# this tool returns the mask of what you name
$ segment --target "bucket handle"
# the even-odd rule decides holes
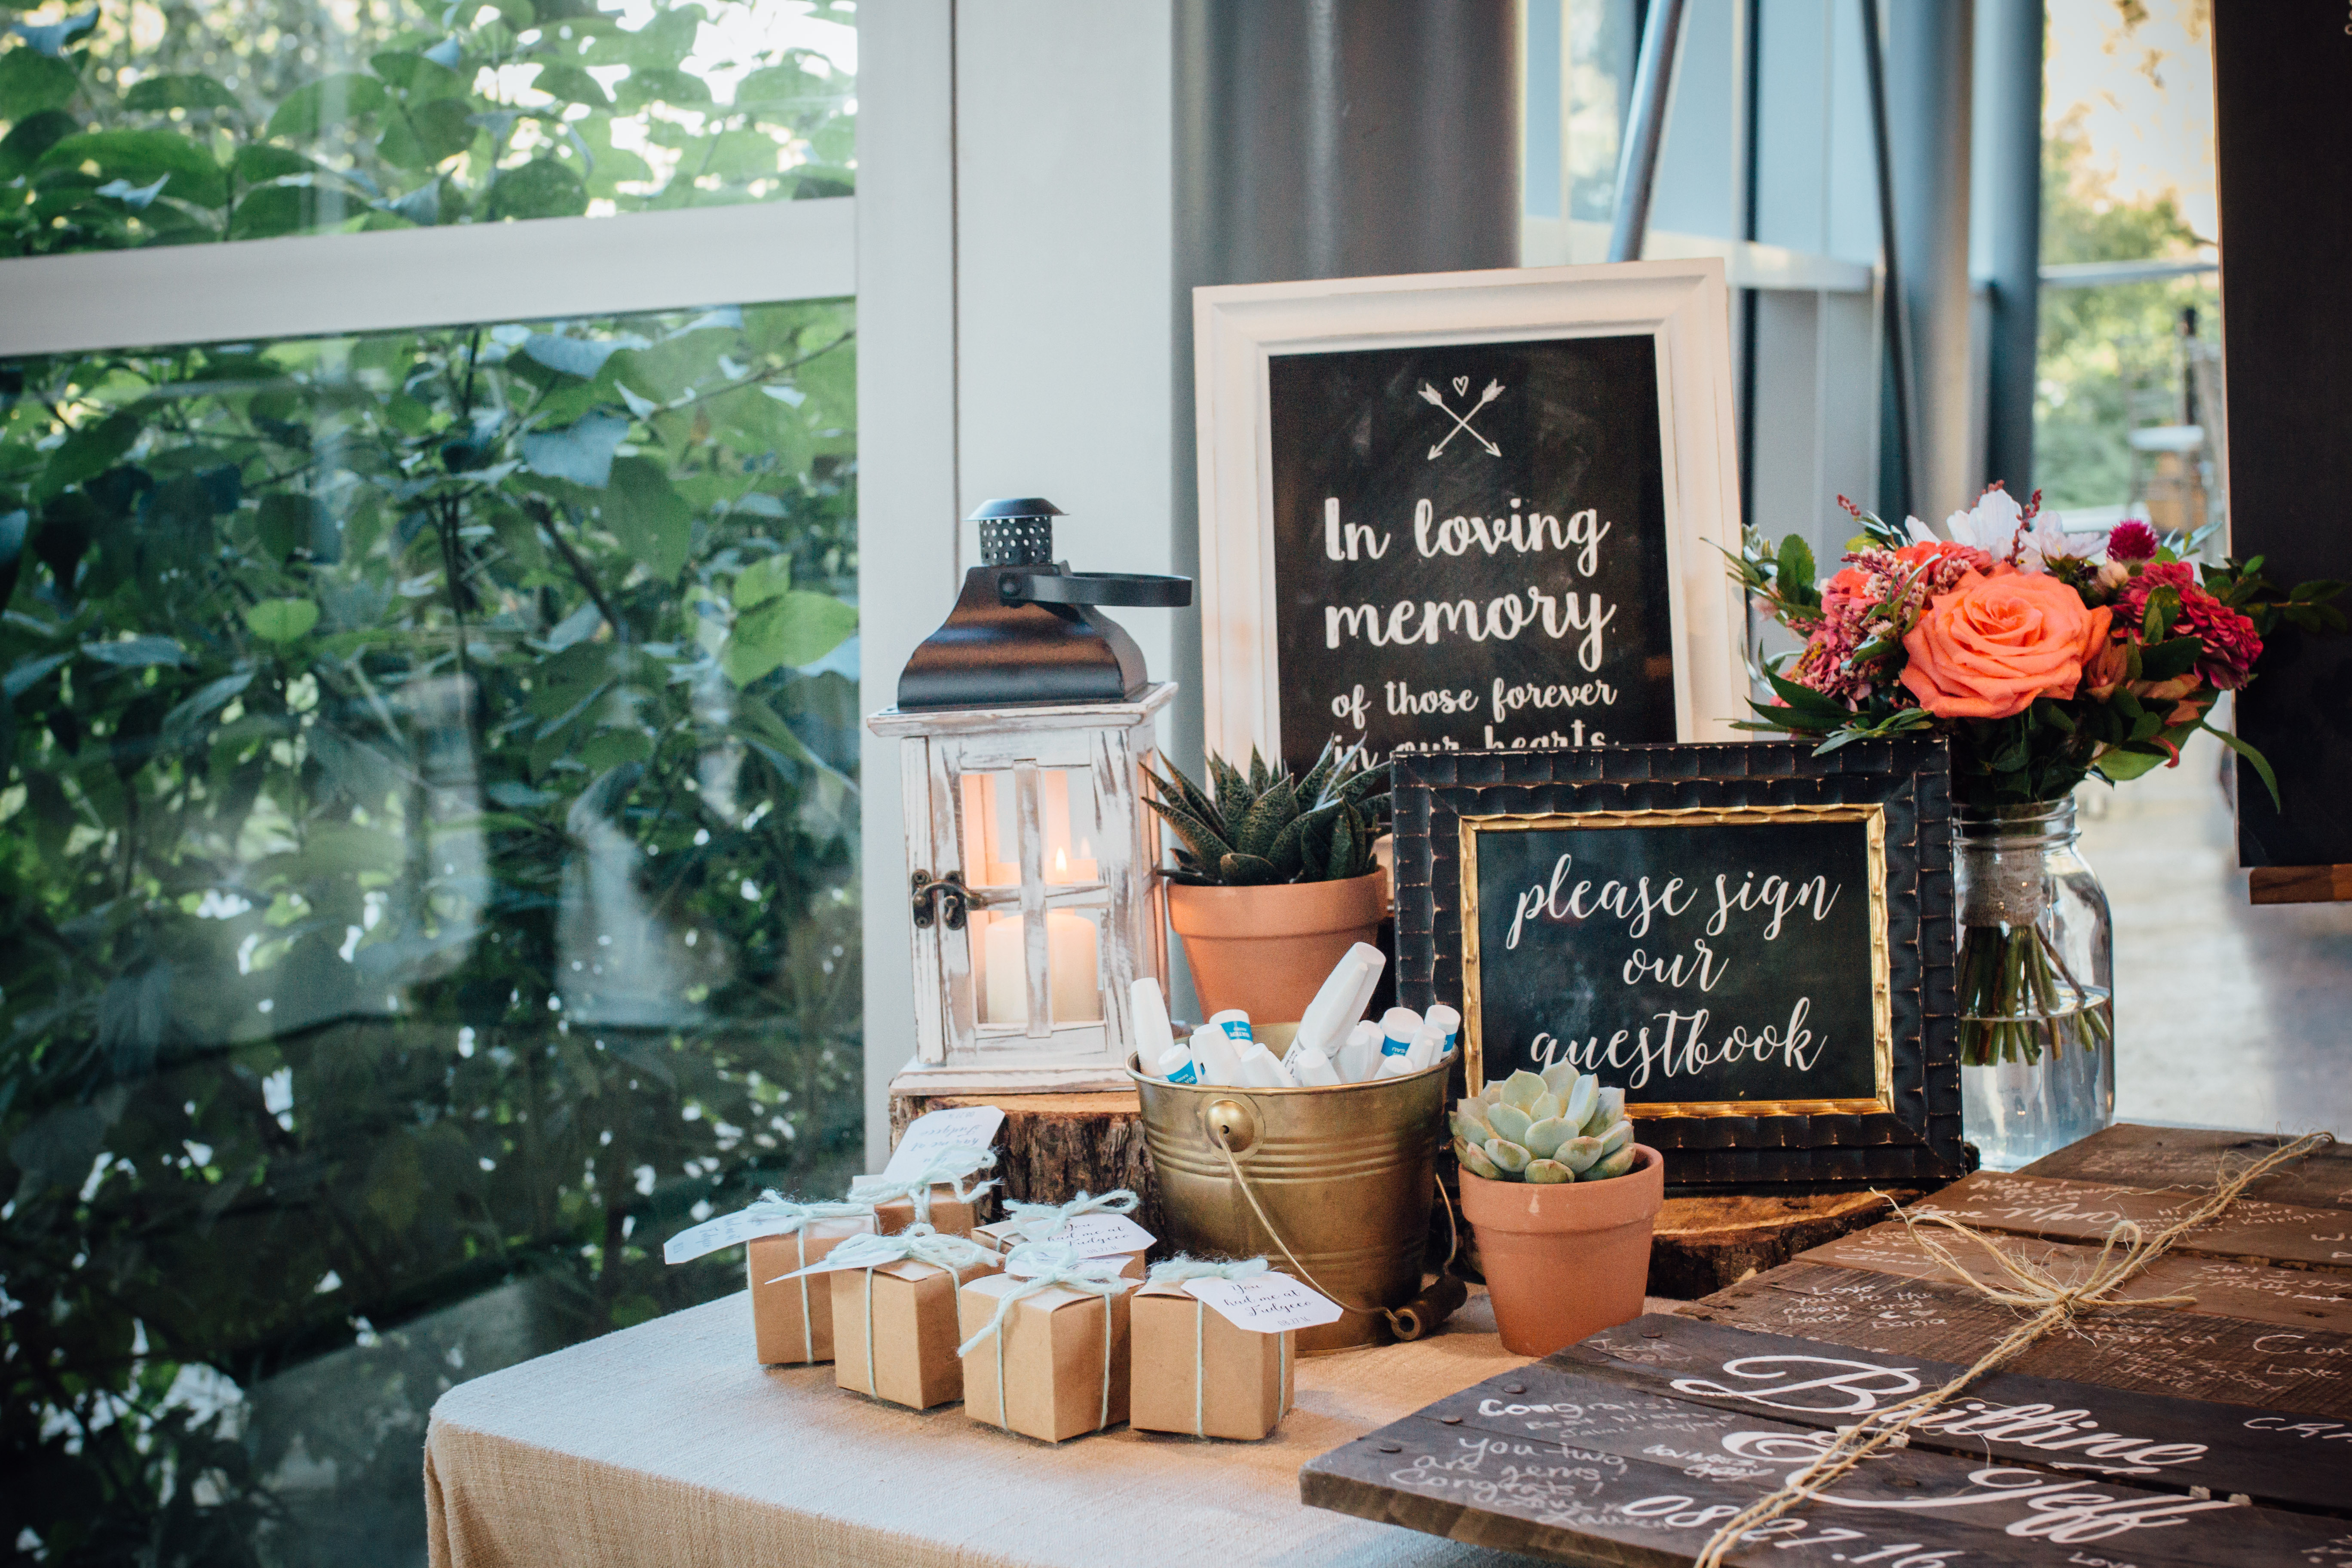
[[[1299,1279],[1351,1311],[1381,1316],[1400,1341],[1417,1340],[1437,1325],[1451,1307],[1431,1313],[1420,1298],[1400,1310],[1353,1303],[1320,1285],[1301,1264],[1269,1219],[1240,1166],[1226,1127],[1213,1118],[1204,1119],[1207,1134],[1223,1157],[1229,1170],[1266,1235],[1271,1237]],[[1444,1283],[1459,1252],[1459,1227],[1451,1200],[1441,1179],[1433,1178],[1439,1196],[1444,1206],[1449,1228],[1449,1252],[1437,1275],[1441,1286]]]

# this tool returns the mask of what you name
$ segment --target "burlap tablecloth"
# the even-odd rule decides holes
[[[1054,1447],[977,1425],[954,1405],[919,1414],[835,1389],[833,1366],[764,1369],[753,1364],[750,1306],[736,1295],[454,1387],[435,1405],[425,1447],[425,1479],[435,1568],[505,1568],[510,1564],[785,1564],[850,1568],[1140,1568],[1364,1565],[1373,1568],[1496,1568],[1527,1560],[1300,1505],[1297,1472],[1305,1460],[1523,1361],[1500,1348],[1484,1297],[1479,1295],[1433,1340],[1307,1360],[1297,1369],[1297,1405],[1273,1438],[1233,1444],[1118,1428]]]

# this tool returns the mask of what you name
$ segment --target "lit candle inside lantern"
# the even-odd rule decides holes
[[[1045,913],[1052,1013],[1055,1024],[1096,1023],[1102,1021],[1097,926],[1080,913],[1051,910]],[[1025,932],[1021,916],[999,915],[990,919],[983,938],[986,992],[982,1023],[1024,1026],[1028,1022]]]
[[[1041,778],[1041,823],[1046,853],[1048,882],[1059,884],[1085,883],[1099,879],[1098,864],[1092,855],[1090,839],[1079,839],[1074,829],[1069,769],[1047,770]],[[1091,792],[1085,800],[1087,807],[1091,806]],[[1076,846],[1075,857],[1071,851],[1074,841]]]

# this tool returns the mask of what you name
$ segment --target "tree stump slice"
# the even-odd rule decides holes
[[[996,1139],[1001,1196],[1024,1202],[1060,1203],[1084,1191],[1097,1194],[1123,1187],[1136,1193],[1140,1202],[1132,1218],[1156,1236],[1163,1235],[1153,1174],[1146,1147],[1138,1094],[1131,1090],[1025,1095],[892,1095],[889,1104],[893,1147],[910,1121],[930,1110],[986,1104],[1004,1110],[1006,1120]]]
[[[1870,1192],[1779,1196],[1738,1194],[1675,1197],[1665,1200],[1654,1226],[1647,1292],[1653,1296],[1686,1300],[1706,1296],[1759,1272],[1785,1264],[1798,1254],[1886,1218],[1889,1211],[1885,1198]],[[1888,1194],[1906,1204],[1920,1193],[1904,1188]]]

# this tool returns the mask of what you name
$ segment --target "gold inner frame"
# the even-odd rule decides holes
[[[1885,807],[1876,803],[1825,806],[1774,805],[1461,816],[1458,821],[1461,863],[1463,1000],[1465,1069],[1470,1094],[1484,1088],[1477,887],[1477,839],[1484,833],[1622,828],[1669,822],[1683,826],[1732,826],[1859,822],[1865,830],[1871,952],[1874,1079],[1876,1093],[1874,1099],[1627,1102],[1628,1115],[1646,1118],[1892,1113],[1892,1006],[1885,861]]]

